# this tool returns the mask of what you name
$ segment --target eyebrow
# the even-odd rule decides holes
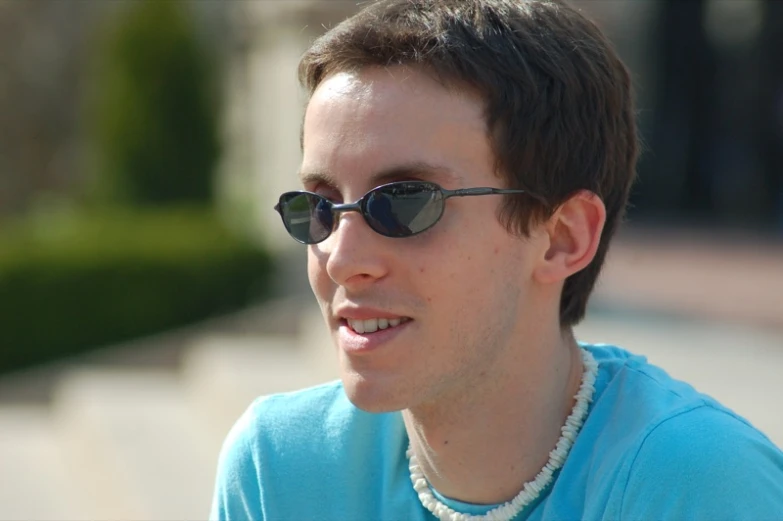
[[[368,182],[374,187],[405,178],[414,177],[429,181],[441,183],[446,182],[455,185],[463,186],[464,178],[447,167],[434,165],[419,161],[394,166],[374,173],[369,176]],[[330,186],[337,187],[337,180],[331,173],[318,171],[310,172],[300,172],[299,177],[303,185],[322,183]]]

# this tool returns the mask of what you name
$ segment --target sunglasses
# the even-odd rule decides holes
[[[451,190],[445,189],[434,183],[419,181],[402,181],[379,186],[371,190],[354,203],[337,204],[318,194],[305,191],[295,191],[282,194],[275,209],[280,215],[287,232],[297,241],[304,244],[316,244],[323,241],[331,234],[340,213],[355,211],[360,213],[371,229],[383,236],[394,238],[405,238],[424,232],[436,224],[443,215],[446,199],[453,197],[478,196],[496,194],[516,194],[529,193],[525,190],[482,187]]]

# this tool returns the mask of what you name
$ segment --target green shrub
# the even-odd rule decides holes
[[[272,263],[267,254],[228,233],[210,211],[192,208],[140,213],[104,212],[37,226],[33,222],[0,235],[0,372],[80,352],[91,348],[161,331],[238,308],[265,296]]]
[[[184,202],[209,202],[214,192],[214,173],[219,155],[218,119],[215,69],[209,55],[199,41],[185,1],[136,1],[120,7],[104,35],[98,37],[89,98],[89,138],[95,157],[96,190],[99,200],[145,206]]]

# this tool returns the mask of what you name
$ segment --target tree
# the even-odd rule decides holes
[[[213,68],[206,51],[200,43],[184,2],[162,1],[131,2],[120,11],[100,48],[91,117],[92,142],[97,160],[97,186],[101,195],[112,201],[143,206],[183,202],[210,202],[213,194],[213,176],[219,153],[216,106],[214,92]]]

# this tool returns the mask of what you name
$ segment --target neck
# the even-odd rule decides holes
[[[578,346],[569,332],[557,335],[552,341],[519,352],[515,360],[504,359],[480,385],[464,390],[458,395],[438,398],[437,403],[422,404],[402,412],[413,450],[429,483],[443,495],[465,502],[479,504],[495,504],[511,500],[526,482],[534,478],[545,464],[561,433],[561,429],[574,404],[574,397],[579,387],[583,370]]]

